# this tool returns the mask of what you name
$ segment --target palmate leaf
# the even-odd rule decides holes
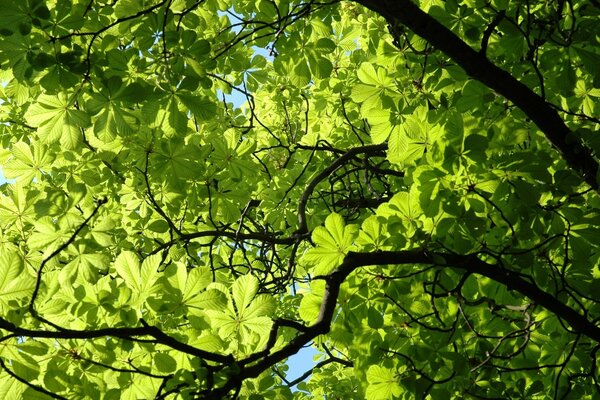
[[[31,193],[26,191],[23,185],[19,182],[16,184],[10,185],[11,189],[8,196],[0,194],[0,220],[7,226],[13,223],[20,225],[24,223],[35,223],[36,219],[36,213],[34,208],[35,198]]]
[[[382,108],[382,97],[389,92],[393,90],[395,85],[393,79],[389,77],[385,69],[381,67],[376,68],[372,63],[364,62],[357,71],[357,76],[360,82],[353,86],[351,96],[353,100],[361,104],[361,111],[363,115],[369,115],[373,109],[378,110]]]
[[[306,61],[301,61],[294,66],[291,71],[290,78],[291,82],[296,85],[301,87],[306,85],[310,82],[312,75],[311,77],[310,67]]]
[[[0,399],[84,398],[97,399],[196,398],[284,399],[299,398],[391,399],[474,397],[487,398],[595,398],[595,352],[599,281],[600,199],[594,178],[600,146],[595,130],[600,85],[597,12],[588,0],[573,0],[561,12],[552,1],[530,0],[528,8],[507,0],[394,0],[370,0],[370,10],[359,0],[339,4],[261,0],[88,1],[0,0],[0,171],[15,184],[0,181],[0,355]],[[321,363],[295,393],[278,372],[300,366],[281,358],[312,342],[328,354],[316,358],[339,362]],[[435,18],[454,33],[423,28]],[[301,234],[295,232],[299,208],[308,223]],[[400,22],[391,26],[377,16],[377,9]],[[32,299],[34,308],[49,324],[26,309]],[[420,22],[416,7],[429,13]],[[547,142],[543,137],[561,137],[568,140]],[[38,276],[40,291],[31,298]],[[33,384],[52,394],[36,393]],[[99,338],[92,331],[107,328]]]
[[[134,84],[126,88],[122,86],[122,82],[118,79],[114,78],[107,81],[107,88],[99,93],[95,93],[92,97],[85,105],[91,114],[95,115],[93,122],[94,133],[102,142],[109,142],[115,139],[118,134],[125,135],[133,133],[138,123],[137,119],[129,112],[121,106],[123,100],[127,99],[128,92],[138,88],[137,92],[143,93],[143,88],[139,85]]]
[[[213,333],[209,333],[205,329],[200,336],[197,336],[197,331],[190,334],[190,344],[207,351],[214,352],[220,351],[227,347],[227,344],[217,335]],[[185,355],[179,354],[179,357],[185,358]]]
[[[234,314],[229,312],[224,312],[220,310],[206,310],[205,314],[209,316],[211,325],[214,329],[218,331],[219,336],[224,340],[227,341],[231,340],[236,333],[240,334],[239,330],[240,328],[238,324]]]
[[[401,192],[395,195],[392,199],[388,204],[391,210],[397,210],[402,219],[407,222],[411,222],[417,220],[422,213],[416,191],[411,191],[409,192]]]
[[[402,393],[402,389],[398,381],[399,379],[392,370],[376,365],[372,365],[367,372],[367,376],[368,386],[366,392],[366,400],[388,400],[396,398]]]
[[[217,109],[216,104],[207,98],[184,91],[177,92],[177,97],[181,103],[193,113],[200,121],[204,121],[212,118],[215,116]]]
[[[114,105],[110,105],[103,110],[97,117],[94,123],[94,132],[97,137],[104,142],[109,142],[115,139],[118,134],[127,134],[132,132],[135,130],[131,127],[136,125],[136,119],[120,108]]]
[[[385,142],[389,136],[394,125],[392,123],[392,109],[373,108],[363,115],[371,125],[370,134],[373,143],[377,144]]]
[[[381,104],[380,103],[379,97],[382,91],[378,88],[374,86],[359,83],[355,85],[352,89],[351,95],[353,100],[360,103],[365,102],[370,99],[373,99],[372,102],[373,103]]]
[[[287,57],[277,57],[273,63],[274,70],[280,75],[286,77],[294,86],[301,87],[305,86],[311,81],[311,73],[310,68],[306,59],[296,61]]]
[[[367,85],[375,86],[381,88],[393,88],[393,81],[388,75],[384,69],[380,67],[376,69],[372,63],[365,62],[361,64],[361,65],[357,72],[357,76],[361,82]]]
[[[153,294],[159,288],[154,286],[154,284],[158,278],[159,274],[158,269],[161,263],[161,254],[155,254],[145,258],[142,263],[141,267],[140,276],[141,280],[140,285],[140,289],[141,293],[148,295]]]
[[[249,305],[252,300],[256,294],[258,290],[258,280],[254,276],[250,275],[246,275],[236,279],[232,287],[232,295],[235,306],[238,311],[241,315]]]
[[[149,300],[155,309],[163,311],[172,307],[180,308],[185,305],[187,311],[193,315],[202,318],[205,310],[223,310],[227,305],[226,289],[222,289],[218,284],[211,284],[212,280],[212,275],[206,267],[198,266],[188,271],[187,267],[181,263],[172,263],[164,271],[168,277],[164,283],[169,282],[160,290],[167,290],[167,293],[161,293],[153,299]],[[160,310],[160,305],[169,302],[169,307]],[[157,285],[162,283],[158,280]],[[195,320],[192,325],[199,321]],[[152,292],[156,293],[157,289]]]
[[[149,398],[153,397],[156,392],[158,388],[159,384],[156,380],[146,376],[137,376],[136,374],[135,379],[132,379],[131,384],[122,393],[119,399],[128,400],[135,400],[140,399]]]
[[[22,269],[22,261],[15,252],[12,252],[7,250],[0,253],[0,288],[4,288],[8,285],[18,276]]]
[[[274,300],[270,295],[262,294],[257,296],[258,288],[258,279],[252,275],[245,275],[237,278],[232,287],[232,298],[234,302],[237,313],[242,323],[255,326],[257,322],[265,322],[264,318],[274,312],[276,307]],[[269,321],[266,326],[270,326]]]
[[[223,310],[227,305],[227,297],[221,291],[214,289],[209,289],[202,292],[189,299],[185,302],[188,306],[196,308],[200,310]]]
[[[252,275],[244,275],[235,280],[231,288],[231,293],[227,292],[226,294],[229,299],[228,307],[218,309],[206,310],[206,314],[210,317],[211,325],[219,330],[220,336],[224,339],[236,334],[240,343],[254,344],[263,342],[271,329],[272,321],[270,317],[274,312],[276,308],[275,300],[270,296],[265,294],[257,295],[259,284],[258,279]]]
[[[186,145],[182,140],[175,138],[163,144],[156,151],[153,155],[153,166],[174,178],[198,177],[201,172],[199,162],[204,161],[210,151],[210,147],[206,146],[199,147],[189,144]]]
[[[259,320],[263,320],[274,313],[276,305],[272,297],[266,294],[262,294],[255,297],[253,301],[252,301],[247,308],[240,312],[240,316],[244,321],[248,322],[252,321],[255,322]],[[271,326],[269,322],[267,322],[267,326]]]
[[[375,250],[388,250],[391,246],[385,246],[384,243],[389,236],[385,219],[377,216],[369,216],[362,224],[358,236],[356,240],[356,244],[370,251]],[[396,246],[400,243],[397,243],[403,239],[402,237],[394,238]]]
[[[333,69],[333,64],[327,58],[319,56],[314,52],[310,52],[306,55],[309,62],[309,67],[313,77],[320,79],[324,79],[330,76]]]
[[[49,166],[54,159],[53,154],[47,151],[47,147],[36,142],[32,145],[22,142],[17,142],[12,149],[12,158],[3,166],[3,172],[6,178],[13,179],[17,178],[26,184],[30,183],[35,177],[40,175],[43,168]]]
[[[52,252],[56,246],[60,244],[62,240],[66,238],[67,234],[61,230],[57,223],[53,221],[51,217],[44,217],[35,222],[35,232],[31,235],[27,241],[27,244],[33,249],[43,249],[47,255]]]
[[[90,118],[88,114],[83,111],[75,109],[73,106],[74,101],[64,93],[59,93],[57,96],[42,94],[33,105],[30,106],[25,115],[27,123],[38,128],[37,133],[42,143],[51,144],[59,141],[62,146],[67,149],[75,149],[79,147],[82,141],[82,134],[81,129],[90,125]]]
[[[5,308],[10,300],[17,300],[30,295],[33,290],[35,283],[35,279],[28,274],[23,274],[23,262],[20,256],[15,252],[7,250],[3,250],[0,254],[0,312],[4,312]]]
[[[93,283],[99,278],[99,272],[104,272],[108,266],[109,260],[105,254],[90,252],[91,251],[82,244],[75,249],[77,255],[60,271],[60,278],[63,282],[68,281],[70,285],[75,279],[76,281]]]
[[[403,167],[416,164],[427,150],[433,141],[436,133],[434,129],[430,128],[427,123],[427,112],[424,107],[420,107],[400,125],[395,125],[390,132],[389,147],[387,154],[388,160],[392,163]]]
[[[201,308],[203,307],[203,302],[200,296],[210,283],[211,281],[211,275],[209,270],[205,268],[197,267],[188,272],[184,266],[178,265],[178,273],[183,274],[183,281],[185,282],[183,286],[183,297],[182,302],[189,306]]]
[[[147,297],[155,292],[159,288],[154,286],[154,284],[158,278],[158,267],[161,261],[160,255],[156,254],[148,257],[140,264],[139,260],[136,254],[130,251],[124,251],[116,259],[114,267],[117,273],[123,280],[128,287],[139,297],[139,301],[144,301]]]
[[[116,259],[114,267],[119,276],[124,280],[125,284],[135,291],[140,291],[140,265],[138,257],[135,253],[128,251],[124,251]]]
[[[266,316],[246,318],[241,321],[239,330],[240,329],[244,330],[241,336],[242,340],[242,344],[245,341],[252,343],[253,334],[255,334],[257,345],[254,345],[258,348],[260,348],[262,343],[265,343],[267,339],[272,326],[273,322],[271,318]]]
[[[333,213],[326,218],[324,227],[316,227],[312,234],[312,239],[316,246],[305,253],[303,259],[310,264],[314,265],[314,273],[318,275],[326,274],[330,272],[342,263],[347,252],[352,250],[354,246],[354,240],[358,232],[358,226],[354,225],[345,225],[342,217],[338,213]]]

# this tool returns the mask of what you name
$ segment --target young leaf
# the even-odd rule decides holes
[[[136,293],[142,293],[141,287],[142,283],[141,278],[140,264],[139,259],[136,254],[130,251],[124,251],[115,259],[114,267],[118,275],[122,278],[126,285]]]
[[[402,389],[399,383],[399,379],[392,370],[377,365],[373,365],[368,368],[367,375],[368,386],[366,392],[366,396],[367,400],[391,400],[401,395]]]
[[[346,254],[354,248],[354,240],[359,228],[355,225],[345,225],[342,217],[339,214],[333,213],[326,218],[324,227],[316,227],[312,234],[312,239],[315,244],[314,248],[308,250],[304,255],[303,259],[314,266],[314,274],[321,275],[329,273],[342,263]]]

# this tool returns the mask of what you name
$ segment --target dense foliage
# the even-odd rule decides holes
[[[599,3],[586,0],[359,0],[355,1],[269,0],[5,0],[0,2],[1,125],[0,166],[8,182],[0,186],[0,398],[137,399],[205,398],[306,399],[599,398],[600,331],[600,201],[597,184],[600,112]],[[320,350],[316,367],[295,381],[287,378],[285,359],[309,344]]]

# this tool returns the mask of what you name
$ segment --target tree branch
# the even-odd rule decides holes
[[[5,319],[0,317],[0,328],[12,333],[11,335],[0,337],[0,342],[4,341],[13,337],[49,338],[62,339],[93,339],[103,337],[113,337],[136,341],[135,337],[142,336],[151,336],[159,343],[188,354],[207,360],[227,364],[233,362],[233,357],[230,355],[224,355],[213,353],[199,349],[179,341],[172,337],[166,334],[158,328],[147,324],[142,320],[142,327],[128,328],[107,328],[95,330],[81,330],[63,329],[59,331],[38,330],[28,329],[18,327]]]
[[[490,264],[478,258],[476,254],[462,255],[438,253],[433,253],[423,250],[412,250],[410,251],[387,251],[367,253],[350,253],[346,256],[346,260],[353,260],[353,264],[357,266],[377,265],[422,264],[430,264],[461,269],[489,278],[503,285],[509,290],[513,290],[532,300],[537,304],[552,312],[558,317],[569,323],[574,330],[600,343],[600,326],[596,325],[572,308],[559,301],[556,297],[542,290],[537,286],[525,280],[516,272],[505,269],[498,265]]]
[[[306,218],[306,206],[311,195],[318,184],[329,176],[344,164],[359,154],[371,154],[386,150],[388,145],[384,143],[383,144],[369,145],[352,148],[338,158],[325,169],[310,181],[303,193],[298,204],[298,211],[299,229],[295,232],[300,235],[309,232],[308,225]]]
[[[556,149],[560,152],[570,168],[577,172],[585,182],[598,192],[599,188],[596,178],[599,170],[598,163],[589,150],[574,135],[553,107],[533,91],[510,74],[490,61],[482,54],[474,50],[455,34],[432,17],[424,12],[410,0],[352,0],[378,13],[383,17],[393,26],[397,24],[403,24],[443,52],[465,70],[468,75],[484,84],[512,102],[518,107],[534,122]]]
[[[66,398],[57,394],[47,390],[41,386],[36,385],[21,377],[15,373],[10,369],[8,367],[2,358],[0,358],[0,367],[10,376],[21,383],[31,388],[36,391],[44,394],[54,399],[67,400]]]
[[[351,272],[360,267],[379,265],[402,265],[425,264],[465,270],[472,273],[487,277],[504,286],[509,290],[513,290],[534,301],[571,325],[575,331],[596,341],[600,342],[600,328],[572,308],[566,305],[550,294],[524,279],[516,272],[505,269],[498,265],[491,264],[479,259],[476,254],[460,255],[456,254],[436,253],[420,250],[367,252],[361,253],[351,252],[347,254],[342,264],[334,271],[325,277],[326,285],[317,322],[307,328],[284,347],[274,353],[267,355],[255,364],[247,367],[243,366],[244,360],[240,361],[241,367],[238,374],[230,378],[224,385],[209,392],[202,393],[204,399],[223,398],[241,382],[246,379],[257,377],[263,372],[277,363],[296,353],[304,346],[318,336],[329,332],[332,320],[337,304],[337,299],[341,285]]]

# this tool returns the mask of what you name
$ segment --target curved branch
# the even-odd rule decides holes
[[[552,144],[562,155],[568,165],[582,177],[585,182],[598,192],[599,188],[596,178],[599,171],[599,165],[589,149],[584,146],[574,135],[553,107],[533,91],[510,74],[487,59],[485,55],[474,50],[455,34],[421,9],[410,0],[352,0],[383,16],[393,26],[403,24],[443,52],[465,70],[467,74],[503,96],[512,102],[524,112],[538,127]]]
[[[369,145],[352,148],[338,158],[325,169],[310,181],[303,193],[298,204],[298,212],[299,228],[295,233],[300,235],[308,232],[308,225],[306,219],[306,206],[311,195],[319,183],[328,177],[345,163],[347,162],[359,154],[371,154],[386,150],[388,145],[384,143],[383,144]]]
[[[461,269],[489,278],[503,285],[509,290],[513,290],[532,300],[537,304],[552,312],[558,317],[569,323],[574,330],[600,343],[600,327],[595,324],[569,306],[561,302],[554,296],[544,291],[537,286],[525,280],[517,273],[486,262],[478,258],[476,254],[462,255],[453,254],[433,253],[423,250],[411,250],[409,251],[385,251],[369,253],[350,253],[346,256],[347,260],[351,259],[356,266],[399,264],[428,264]]]
[[[0,368],[6,372],[10,376],[21,383],[31,388],[36,391],[44,394],[54,399],[67,400],[67,398],[47,390],[43,387],[32,383],[18,375],[9,368],[8,367],[2,358],[0,358]]]
[[[239,373],[232,377],[222,386],[202,394],[205,399],[223,398],[243,380],[256,377],[269,368],[296,353],[304,346],[318,336],[329,332],[336,307],[341,284],[355,270],[361,267],[379,265],[425,264],[465,270],[472,273],[487,277],[504,286],[509,290],[514,290],[550,311],[571,325],[575,331],[600,343],[600,326],[597,326],[575,310],[533,284],[525,280],[517,273],[479,259],[476,254],[462,255],[430,252],[426,250],[420,250],[367,252],[361,253],[349,252],[340,266],[324,278],[326,284],[319,315],[315,323],[307,327],[283,348],[265,356],[261,360],[250,366],[244,366],[245,360],[239,362]]]
[[[188,354],[207,360],[227,364],[233,362],[233,356],[229,355],[224,355],[208,352],[179,341],[165,333],[157,327],[149,325],[141,320],[142,327],[128,328],[107,328],[95,330],[82,330],[62,329],[59,331],[55,331],[28,329],[18,327],[9,321],[0,317],[0,328],[12,333],[9,335],[0,337],[0,342],[15,337],[47,338],[64,339],[93,339],[103,337],[113,337],[135,341],[137,336],[151,336],[159,343]]]

